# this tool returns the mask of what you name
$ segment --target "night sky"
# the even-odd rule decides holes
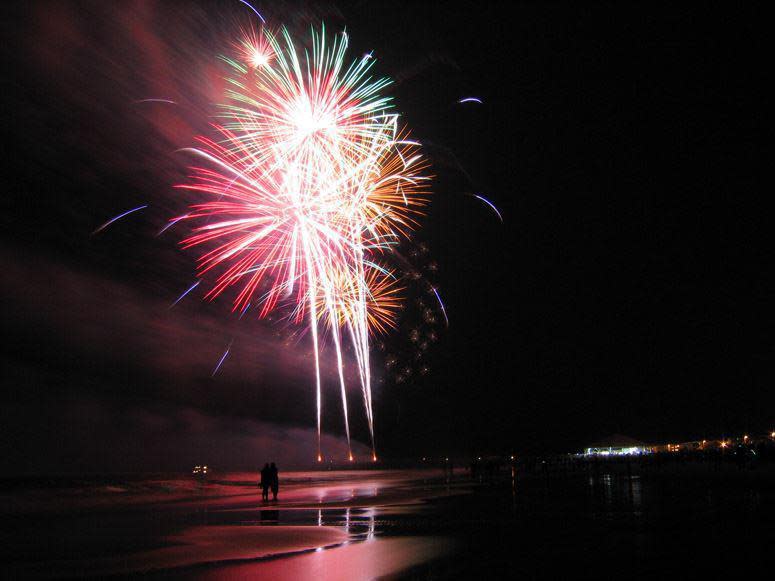
[[[773,292],[770,193],[761,181],[766,85],[771,74],[756,9],[721,10],[666,4],[509,3],[500,5],[390,2],[257,4],[268,20],[302,32],[324,20],[330,32],[348,29],[353,58],[373,49],[378,73],[397,79],[390,92],[432,165],[433,201],[413,240],[400,248],[406,269],[418,273],[395,333],[374,340],[375,410],[378,449],[383,457],[572,451],[614,431],[652,442],[770,431],[774,422],[772,321],[768,306]],[[212,2],[25,2],[8,8],[2,22],[4,160],[2,228],[3,304],[2,475],[187,469],[202,460],[226,469],[252,467],[270,457],[290,467],[313,459],[315,411],[310,339],[284,322],[232,315],[228,297],[208,304],[199,288],[171,310],[170,304],[195,281],[195,254],[181,249],[182,228],[155,235],[170,217],[182,214],[188,200],[171,186],[186,180],[188,160],[178,152],[207,129],[223,90],[224,65],[216,59],[251,14],[237,1]],[[328,365],[324,426],[329,454],[344,450],[335,371]],[[351,383],[351,417],[358,454],[367,452],[368,435],[355,381]],[[115,214],[146,203],[149,207],[92,236],[92,231]],[[448,328],[426,284],[438,286],[449,316]],[[476,192],[495,202],[505,222],[473,196]],[[233,348],[217,376],[210,374],[227,345]],[[421,353],[413,336],[435,337]],[[172,98],[178,105],[137,102],[149,98]],[[456,102],[472,95],[484,104]]]

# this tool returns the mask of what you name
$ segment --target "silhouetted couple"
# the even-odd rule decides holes
[[[273,495],[273,500],[276,500],[279,488],[278,470],[274,462],[270,464],[265,464],[261,471],[261,478],[262,498],[264,501],[268,501],[268,494],[270,487]]]

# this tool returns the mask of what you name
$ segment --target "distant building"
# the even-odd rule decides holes
[[[614,434],[606,438],[591,445],[584,450],[584,455],[589,456],[618,456],[647,454],[652,452],[651,447],[640,441],[624,435],[618,434]]]

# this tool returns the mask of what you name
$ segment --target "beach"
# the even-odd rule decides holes
[[[488,478],[472,478],[460,467],[452,476],[440,469],[282,472],[279,500],[262,503],[255,474],[213,474],[206,483],[187,477],[151,477],[106,481],[55,481],[15,490],[7,484],[1,497],[4,517],[3,560],[8,577],[63,578],[141,576],[154,579],[450,579],[476,577],[555,578],[569,574],[575,578],[652,578],[746,574],[746,578],[767,578],[751,572],[767,552],[775,520],[775,490],[772,470],[674,465],[644,467],[604,463],[545,470],[503,472]]]
[[[281,557],[286,578],[337,578],[345,565],[357,578],[371,578],[394,574],[446,554],[453,544],[445,538],[377,539],[376,520],[387,515],[417,513],[427,510],[426,500],[469,493],[466,484],[444,482],[436,470],[370,471],[289,472],[281,475],[281,490],[277,501],[262,502],[256,475],[248,473],[213,474],[205,481],[186,476],[113,479],[106,481],[59,479],[43,481],[0,495],[8,524],[5,563],[11,574],[44,578],[99,577],[134,574],[212,578],[241,563],[250,563],[254,574],[276,579]],[[289,569],[285,569],[287,557],[294,557]]]

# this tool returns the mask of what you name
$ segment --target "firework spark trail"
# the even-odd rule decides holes
[[[194,283],[185,291],[170,305],[170,309],[177,305],[182,299],[186,296],[195,288],[201,283],[201,279],[199,280],[198,280]]]
[[[380,93],[391,81],[369,76],[374,60],[369,53],[345,67],[348,37],[344,32],[327,43],[325,31],[313,32],[311,52],[297,50],[286,28],[277,37],[265,29],[258,34],[250,33],[238,47],[243,60],[223,59],[235,72],[228,82],[227,103],[222,105],[217,139],[200,137],[200,147],[185,150],[205,161],[207,167],[193,166],[191,182],[177,187],[205,194],[210,200],[192,206],[190,212],[172,221],[197,218],[201,223],[183,243],[184,248],[206,245],[210,248],[199,257],[200,277],[215,269],[218,276],[205,298],[212,299],[237,284],[240,288],[234,301],[234,310],[244,312],[253,304],[262,318],[275,308],[288,306],[296,323],[308,320],[314,349],[319,461],[322,410],[319,319],[326,322],[333,337],[348,445],[350,438],[341,329],[346,329],[356,359],[374,456],[376,460],[369,352],[369,332],[384,332],[398,303],[397,289],[384,274],[392,272],[374,262],[411,231],[426,200],[423,158],[417,152],[419,144],[398,127],[398,115],[391,111],[391,100]]]
[[[246,313],[249,309],[251,305],[251,303],[248,303],[243,309],[241,313],[240,314],[238,319],[241,320],[242,318]]]
[[[114,217],[103,224],[93,231],[92,234],[93,235],[98,233],[118,220],[128,215],[148,207],[147,205],[143,205],[124,212]]]
[[[317,458],[318,462],[322,461],[321,446],[321,413],[322,409],[321,394],[320,365],[319,359],[318,330],[316,320],[317,316],[315,303],[310,301],[310,308],[312,320],[311,327],[313,343],[315,366],[316,390],[317,432]],[[313,269],[309,269],[308,272],[310,288],[316,288],[316,282]],[[307,236],[303,236],[303,243],[306,249],[308,246]]]
[[[449,325],[449,320],[446,311],[444,303],[442,301],[437,289],[435,287],[431,287],[437,299],[440,306],[446,322],[447,328]]]
[[[164,233],[164,232],[177,223],[186,218],[190,215],[187,214],[171,220],[163,227],[162,227],[156,235],[157,237]]]
[[[227,356],[229,355],[230,351],[233,341],[230,343],[215,367],[210,377],[214,377],[218,372]]]
[[[489,206],[496,214],[501,222],[502,223],[503,223],[503,219],[501,214],[497,207],[491,202],[482,196],[475,194],[474,193],[474,197],[480,200]]]
[[[468,97],[459,100],[458,103],[461,104],[472,102],[472,103],[483,104],[483,102],[481,99],[474,97]]]
[[[351,462],[353,459],[350,435],[347,401],[344,374],[344,368],[342,358],[341,348],[339,336],[339,329],[335,327],[332,330],[332,335],[335,347],[340,385],[346,436],[348,447],[348,458]]]
[[[264,18],[258,11],[258,10],[245,0],[237,0],[249,8],[252,12],[256,14],[261,21],[262,23],[266,23]]]

